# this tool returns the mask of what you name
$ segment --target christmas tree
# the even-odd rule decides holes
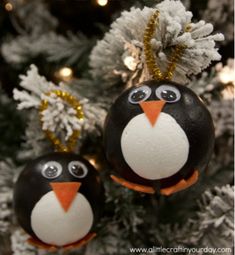
[[[204,254],[213,250],[220,254],[232,254],[233,242],[233,198],[234,194],[233,179],[233,108],[235,79],[233,53],[233,16],[234,8],[232,0],[208,0],[204,1],[184,0],[180,1],[166,0],[113,1],[109,0],[86,1],[58,0],[47,1],[39,0],[3,0],[0,5],[1,52],[0,69],[0,84],[1,88],[0,101],[1,158],[0,165],[0,255],[67,254],[76,254],[97,255],[165,253],[163,248],[171,248],[167,253],[191,254]],[[165,71],[173,62],[172,80],[193,90],[210,111],[215,127],[215,143],[212,157],[206,169],[200,173],[199,181],[187,189],[168,196],[135,192],[116,183],[110,177],[115,167],[107,161],[103,140],[104,124],[108,112],[115,99],[124,91],[155,77],[149,71],[145,51],[144,36],[150,20],[157,9],[160,15],[150,43],[156,65]],[[54,151],[55,147],[64,150],[63,144],[70,142],[74,152],[89,161],[99,173],[105,192],[104,204],[99,205],[103,210],[101,217],[95,227],[98,235],[86,245],[66,251],[62,249],[51,251],[37,248],[27,242],[28,236],[20,226],[16,218],[13,202],[13,191],[17,180],[24,167],[32,160]],[[173,58],[175,50],[180,45],[184,45],[182,53]],[[82,116],[75,110],[82,106]]]

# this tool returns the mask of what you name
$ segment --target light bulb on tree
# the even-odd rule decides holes
[[[108,4],[108,0],[97,0],[97,4],[101,6],[104,6]]]
[[[225,66],[221,71],[219,74],[220,81],[225,84],[230,83],[230,82],[234,84],[235,84],[235,74],[233,69],[231,69],[227,66]]]
[[[234,92],[235,80],[234,63],[234,59],[228,59],[227,64],[228,65],[223,66],[221,62],[216,65],[216,69],[218,73],[218,77],[220,82],[226,85],[224,89],[222,91],[222,95],[224,99],[229,100],[234,98]]]
[[[13,5],[9,2],[8,1],[5,5],[5,10],[9,12],[13,10]]]
[[[231,84],[235,85],[235,80],[234,63],[234,59],[230,59],[227,61],[227,65],[224,66],[223,67],[221,63],[217,64],[216,68],[219,73],[218,72],[219,79],[222,83],[226,84],[229,83],[233,83]]]
[[[59,69],[55,74],[55,76],[59,79],[63,81],[70,81],[72,79],[73,75],[73,70],[71,68],[67,67],[63,67]]]

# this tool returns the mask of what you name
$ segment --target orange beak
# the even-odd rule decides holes
[[[143,111],[147,117],[150,122],[152,126],[154,126],[159,115],[166,102],[161,100],[159,101],[146,101],[140,102],[140,105]]]
[[[56,196],[65,212],[67,212],[75,197],[81,185],[81,183],[77,182],[53,182],[49,184],[51,185],[51,186],[56,195]]]

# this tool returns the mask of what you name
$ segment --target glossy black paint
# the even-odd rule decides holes
[[[94,216],[93,228],[100,217],[104,202],[104,190],[97,171],[94,168],[89,162],[80,156],[70,153],[57,153],[53,153],[42,156],[30,162],[21,173],[14,187],[14,205],[15,213],[19,223],[24,230],[33,237],[37,239],[37,238],[32,229],[31,224],[31,213],[35,205],[40,199],[44,195],[52,190],[50,183],[53,182],[81,182],[81,186],[79,190],[88,200],[92,208]],[[42,176],[41,171],[43,167],[48,161],[56,161],[62,165],[63,170],[61,175],[54,179],[49,180]],[[68,169],[68,164],[72,161],[80,161],[88,168],[88,174],[84,178],[80,179],[76,178],[72,175],[70,173]]]
[[[151,96],[145,101],[159,100],[155,93],[156,88],[162,85],[171,85],[177,88],[181,94],[180,100],[174,103],[166,103],[162,111],[172,116],[182,128],[185,132],[188,138],[190,146],[188,159],[184,166],[175,174],[170,177],[156,181],[147,180],[135,174],[125,161],[122,154],[120,141],[123,130],[130,120],[143,112],[139,104],[131,104],[128,100],[129,93],[137,87],[128,89],[121,94],[115,101],[110,110],[105,122],[104,133],[104,144],[106,156],[118,175],[125,179],[135,183],[152,186],[160,186],[161,188],[171,186],[183,178],[188,178],[192,173],[194,169],[202,171],[207,165],[213,151],[214,143],[214,128],[212,119],[209,112],[203,103],[193,91],[186,87],[173,82],[165,81],[158,81],[150,80],[138,85],[138,86],[146,85],[150,87],[152,91]]]

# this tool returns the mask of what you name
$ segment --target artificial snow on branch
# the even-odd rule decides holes
[[[47,140],[45,140],[45,136],[44,132],[42,132],[40,120],[38,116],[38,110],[32,110],[29,114],[28,119],[27,126],[25,130],[24,139],[25,140],[21,145],[21,150],[18,152],[17,157],[19,161],[32,160],[30,159],[35,158],[39,155],[42,155],[45,151],[49,151],[49,144]]]
[[[55,62],[59,61],[69,65],[77,64],[75,65],[83,65],[84,60],[86,60],[86,56],[94,44],[94,39],[89,39],[81,33],[75,34],[69,32],[65,35],[58,34],[54,31],[58,25],[57,19],[49,12],[45,1],[41,0],[22,1],[12,0],[12,4],[14,7],[14,12],[12,12],[10,16],[12,24],[19,34],[15,39],[8,36],[1,46],[1,52],[6,62],[13,64],[17,67],[28,62],[33,58],[40,56],[45,57],[48,62]]]
[[[191,242],[195,245],[199,243],[205,247],[207,246],[214,247],[227,247],[232,248],[233,238],[233,232],[234,226],[233,222],[234,192],[234,187],[227,185],[222,187],[216,187],[212,190],[205,191],[201,199],[198,203],[200,210],[197,215],[197,218],[192,220],[193,227],[193,231],[191,233]],[[213,238],[218,235],[217,239]]]
[[[228,59],[226,65],[224,65],[220,62],[215,65],[208,74],[208,72],[202,72],[201,77],[197,78],[195,77],[194,76],[192,80],[188,85],[191,89],[195,91],[199,96],[203,97],[204,101],[208,104],[210,104],[216,91],[217,91],[217,96],[219,92],[224,100],[234,99],[235,74],[234,71],[235,63],[234,59]],[[218,96],[217,98],[218,101]]]
[[[210,65],[211,61],[220,59],[220,55],[215,47],[215,42],[225,39],[222,34],[210,35],[213,31],[213,25],[202,20],[196,23],[192,23],[192,13],[186,10],[180,1],[166,0],[152,8],[131,8],[130,12],[124,11],[118,19],[112,23],[110,32],[106,33],[104,39],[98,42],[91,53],[90,60],[91,71],[94,79],[101,80],[100,86],[107,87],[111,87],[120,81],[129,83],[129,86],[150,78],[146,70],[146,62],[143,50],[143,37],[146,26],[149,19],[156,9],[160,11],[159,20],[159,24],[157,25],[154,37],[151,42],[156,58],[157,63],[161,70],[165,71],[175,46],[180,44],[186,46],[184,53],[177,65],[173,80],[180,83],[184,83],[188,81],[188,75],[197,74]]]
[[[223,168],[228,167],[233,161],[234,156],[233,153],[233,146],[234,140],[233,136],[234,132],[234,112],[233,108],[234,102],[234,87],[235,83],[234,64],[234,59],[228,59],[227,63],[224,67],[222,63],[218,63],[208,72],[203,72],[200,78],[194,77],[190,83],[189,82],[189,87],[197,93],[203,100],[207,104],[208,108],[211,113],[213,120],[215,128],[215,135],[216,137],[214,154],[209,165],[208,173],[212,175],[219,171]],[[230,174],[225,174],[226,177]]]
[[[57,134],[61,134],[62,129],[64,133],[64,138],[66,142],[73,132],[73,130],[82,131],[86,133],[95,133],[100,136],[102,126],[107,112],[97,103],[90,103],[87,98],[82,97],[73,91],[70,87],[63,83],[61,83],[57,86],[51,82],[48,82],[44,77],[39,75],[37,67],[32,64],[26,75],[21,75],[20,78],[21,79],[20,86],[25,90],[21,91],[15,88],[13,92],[15,100],[19,101],[18,106],[19,110],[32,108],[39,110],[41,103],[41,101],[46,99],[48,102],[48,107],[41,112],[42,129],[50,131]],[[79,100],[83,108],[85,118],[81,119],[77,117],[76,112],[73,107],[59,97],[55,94],[49,95],[46,94],[54,90],[58,90],[68,92],[75,95]],[[35,132],[35,125],[29,126],[29,129],[34,132],[28,131],[28,135],[33,133],[33,142],[36,138],[38,133],[39,140],[41,140],[41,132]],[[39,127],[40,129],[40,122],[36,121]],[[39,117],[36,113],[36,118],[39,119]],[[35,118],[35,115],[31,118]]]
[[[234,122],[233,107],[234,101],[230,99],[231,100],[215,101],[217,100],[212,101],[209,107],[209,109],[212,114],[213,119],[215,123],[215,133],[216,137],[221,137],[219,136],[226,135],[232,137],[233,135],[234,130],[233,123]]]
[[[6,189],[0,192],[0,232],[3,233],[9,231],[9,229],[11,222],[12,211],[9,205],[13,204],[12,203],[12,190],[10,189]]]
[[[233,240],[233,227],[234,187],[228,185],[220,187],[216,187],[211,190],[208,190],[203,193],[201,198],[198,202],[199,209],[191,219],[188,219],[182,227],[176,224],[172,225],[160,225],[157,232],[157,240],[162,245],[172,244],[171,248],[180,246],[187,247],[208,247],[231,248],[232,252]]]
[[[234,18],[233,20],[234,14],[234,4],[233,0],[222,0],[218,1],[214,0],[208,0],[207,3],[207,7],[202,9],[201,14],[202,18],[209,22],[213,23],[214,27],[215,27],[216,31],[223,31],[227,44],[230,41],[234,40]]]
[[[40,107],[41,101],[46,99],[48,102],[48,107],[41,112],[42,118],[41,118],[43,130],[48,130],[55,133],[57,129],[61,130],[65,130],[66,135],[65,140],[72,134],[73,130],[81,130],[83,122],[84,121],[76,117],[76,111],[69,105],[55,94],[52,94],[52,96],[47,96],[47,93],[51,91],[56,90],[66,91],[65,87],[62,83],[57,86],[39,75],[36,66],[32,65],[31,66],[26,76],[22,75],[20,76],[21,80],[20,85],[25,91],[19,91],[18,89],[14,89],[14,99],[20,101],[18,105],[18,109],[33,108],[39,109]]]
[[[30,59],[34,58],[40,55],[44,55],[48,62],[55,62],[62,61],[68,65],[78,64],[80,62],[84,55],[86,55],[94,44],[94,40],[90,40],[82,34],[74,34],[70,32],[67,33],[67,36],[59,35],[54,32],[50,32],[39,35],[32,34],[24,35],[19,36],[13,40],[9,40],[2,44],[1,50],[4,58],[8,63],[20,65],[26,63]]]
[[[45,1],[41,0],[22,1],[16,0],[12,0],[9,2],[13,5],[14,11],[10,13],[10,18],[12,22],[12,24],[18,33],[23,34],[29,33],[32,34],[39,35],[48,31],[50,31],[56,28],[58,24],[58,22],[56,18],[51,14]]]
[[[233,121],[233,112],[234,90],[235,83],[234,64],[234,59],[229,59],[226,66],[221,63],[217,63],[216,66],[212,68],[211,73],[203,72],[200,78],[196,79],[195,77],[189,84],[189,87],[196,92],[199,96],[203,98],[205,102],[208,106],[212,116],[215,126],[215,133],[216,137],[219,137],[225,135],[232,137],[234,132]]]
[[[29,235],[25,233],[22,229],[18,228],[15,228],[11,236],[11,246],[12,254],[15,255],[52,255],[65,254],[65,252],[61,251],[50,252],[46,250],[42,249],[38,249],[35,247],[29,244],[28,244],[27,240],[29,237]],[[66,254],[73,254],[68,251]]]
[[[212,100],[209,106],[209,109],[212,115],[214,121],[216,138],[215,143],[215,147],[214,154],[211,160],[210,167],[210,172],[220,171],[220,169],[229,165],[234,161],[234,155],[233,151],[234,143],[234,110],[233,112],[234,100],[232,99],[226,99],[222,100]]]
[[[13,172],[15,167],[13,163],[9,160],[4,160],[6,161],[0,161],[0,233],[6,232],[10,230],[9,228],[12,220],[12,194],[13,176]]]
[[[12,233],[11,240],[11,246],[13,253],[13,255],[39,255],[37,251],[37,250],[27,243],[27,240],[29,237],[23,230],[17,229]]]
[[[110,223],[107,223],[105,232],[100,238],[99,236],[87,246],[85,252],[82,254],[87,255],[118,255],[116,254],[121,255],[128,254],[128,248],[133,246],[130,241],[126,236],[127,232],[119,227],[117,224],[115,224],[108,222]]]
[[[45,77],[39,75],[37,67],[35,65],[31,65],[26,75],[20,75],[20,81],[21,79],[20,86],[25,90],[21,91],[17,89],[13,89],[14,99],[18,100],[22,101],[18,104],[18,109],[21,110],[27,108],[35,107],[35,108],[39,107],[41,100],[41,96],[46,93],[52,90],[56,90],[58,87],[54,84],[52,82],[48,82],[45,78]]]
[[[94,40],[88,38],[83,34],[82,33],[74,34],[72,32],[68,32],[66,36],[59,35],[52,33],[51,34],[48,41],[47,42],[42,48],[42,52],[46,55],[47,60],[50,62],[57,62],[62,61],[64,60],[67,65],[71,65],[79,63],[83,57],[85,55],[89,52],[94,44]]]

